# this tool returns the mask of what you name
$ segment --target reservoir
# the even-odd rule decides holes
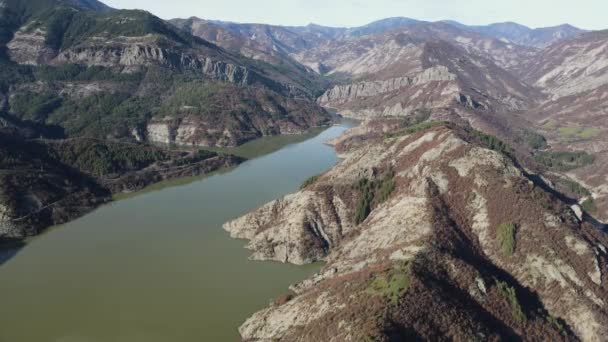
[[[155,186],[142,193],[120,199],[68,224],[53,228],[16,251],[4,251],[0,263],[0,342],[108,342],[239,341],[237,328],[245,319],[280,295],[288,292],[288,286],[304,279],[316,272],[321,265],[298,266],[269,262],[249,261],[244,241],[234,240],[221,228],[223,223],[240,216],[272,200],[296,191],[303,181],[332,167],[337,161],[336,152],[322,143],[339,135],[351,125],[344,123],[309,136],[266,138],[246,145],[233,152],[253,158],[236,168],[199,179],[187,179]]]

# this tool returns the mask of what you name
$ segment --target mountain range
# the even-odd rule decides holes
[[[243,159],[206,149],[232,147],[263,136],[300,133],[331,124],[337,115],[362,121],[360,125],[332,143],[343,159],[331,170],[307,181],[299,192],[271,203],[223,226],[233,237],[247,239],[255,259],[297,263],[328,262],[319,274],[291,288],[294,292],[251,317],[239,330],[245,340],[257,341],[445,339],[498,340],[505,339],[601,341],[607,333],[608,267],[606,228],[608,213],[608,31],[588,31],[568,25],[534,29],[512,22],[473,27],[449,20],[434,22],[395,17],[352,28],[235,23],[195,18],[164,20],[144,11],[113,9],[95,0],[0,0],[0,240],[21,240],[49,226],[71,220],[110,200],[113,194],[137,190],[164,179],[203,174],[240,163]]]

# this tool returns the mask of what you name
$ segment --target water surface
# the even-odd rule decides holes
[[[0,265],[0,342],[78,342],[233,341],[239,340],[237,328],[249,315],[267,305],[271,299],[287,291],[288,286],[307,277],[319,269],[319,264],[301,267],[276,263],[248,261],[243,241],[231,239],[220,227],[223,223],[256,208],[269,201],[295,191],[304,180],[329,168],[336,163],[337,157],[332,148],[321,143],[340,134],[347,128],[346,124],[330,128],[304,142],[288,145],[275,152],[249,161],[234,169],[202,179],[190,179],[155,187],[142,194],[115,202],[71,223],[55,228],[34,239]],[[272,150],[267,142],[258,143]]]

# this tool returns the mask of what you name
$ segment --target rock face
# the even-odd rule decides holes
[[[37,65],[46,63],[53,58],[55,54],[54,50],[46,46],[46,31],[39,29],[37,29],[32,32],[27,32],[29,28],[25,27],[16,32],[12,40],[7,45],[9,55],[10,59],[20,64]]]
[[[79,64],[108,67],[121,66],[126,67],[159,65],[177,69],[189,70],[199,72],[210,78],[243,86],[253,84],[257,77],[248,68],[212,58],[186,53],[182,51],[164,48],[157,46],[156,37],[150,36],[141,37],[121,38],[111,42],[108,48],[108,41],[103,41],[101,45],[85,44],[60,53],[52,62],[56,64]]]
[[[339,85],[327,91],[324,95],[319,98],[319,103],[328,105],[335,104],[342,104],[359,98],[370,97],[379,95],[399,90],[406,87],[422,85],[432,82],[447,81],[454,81],[457,76],[453,74],[444,66],[437,66],[425,70],[413,77],[402,77],[394,78],[382,81],[373,81],[347,85]]]
[[[246,85],[253,84],[258,76],[254,76],[252,71],[246,67],[204,56],[197,56],[194,51],[188,52],[178,48],[164,48],[160,46],[165,43],[163,38],[152,34],[138,37],[118,37],[114,38],[100,37],[94,37],[71,48],[63,51],[56,51],[46,45],[45,32],[38,29],[31,33],[25,33],[22,28],[7,45],[11,59],[17,63],[34,65],[49,64],[59,65],[66,64],[78,64],[92,66],[114,67],[119,66],[125,67],[158,65],[176,69],[199,72],[213,79],[229,82],[240,85]]]
[[[248,239],[255,259],[300,263],[324,260],[328,262],[319,274],[291,288],[296,293],[292,300],[279,302],[255,314],[239,328],[245,341],[298,341],[399,340],[414,338],[430,340],[479,338],[485,340],[518,339],[602,341],[607,332],[608,276],[607,235],[579,220],[568,206],[527,175],[512,158],[485,146],[481,134],[453,125],[441,125],[422,131],[395,131],[388,139],[382,131],[359,129],[337,142],[337,148],[344,160],[302,191],[271,203],[224,226],[233,236]]]
[[[471,54],[462,48],[446,41],[429,41],[425,38],[398,33],[391,36],[384,36],[369,47],[367,40],[380,37],[363,37],[358,43],[365,52],[361,55],[352,55],[356,60],[341,62],[342,71],[357,74],[360,67],[368,71],[367,65],[373,65],[362,82],[338,86],[326,92],[318,101],[324,106],[337,109],[344,115],[359,118],[393,115],[404,116],[417,109],[424,108],[435,109],[439,108],[460,107],[480,112],[497,111],[510,111],[523,109],[535,102],[540,95],[539,91],[520,81],[509,72],[495,64],[492,60]],[[349,59],[351,55],[345,54],[344,58]]]

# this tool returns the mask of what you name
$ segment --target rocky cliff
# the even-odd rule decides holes
[[[321,104],[342,104],[359,98],[375,96],[395,91],[407,87],[422,85],[432,82],[445,81],[454,81],[457,76],[453,74],[444,66],[436,66],[425,70],[412,77],[401,77],[393,78],[382,81],[372,81],[346,85],[338,85],[328,91],[318,99]]]
[[[249,239],[254,259],[301,263],[323,260],[328,262],[319,274],[292,287],[294,294],[278,300],[270,307],[255,314],[239,328],[245,341],[372,340],[435,339],[467,339],[500,340],[504,339],[601,341],[606,334],[608,290],[608,239],[605,233],[578,219],[569,205],[561,201],[549,187],[532,177],[490,137],[467,128],[441,124],[424,124],[388,134],[377,130],[359,130],[336,142],[336,148],[345,159],[300,192],[275,201],[224,226],[233,237]]]

